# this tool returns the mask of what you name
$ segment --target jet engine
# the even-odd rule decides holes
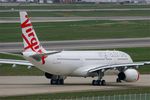
[[[127,82],[134,82],[138,80],[139,80],[139,72],[137,70],[133,69],[127,69],[123,72],[120,72],[118,75],[119,80],[123,80]]]

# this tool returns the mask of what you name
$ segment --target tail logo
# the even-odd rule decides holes
[[[35,31],[33,30],[32,25],[30,21],[30,20],[26,14],[25,16],[26,20],[21,24],[21,28],[25,29],[24,33],[25,31],[25,33],[22,34],[23,39],[24,39],[27,44],[27,46],[23,49],[25,50],[30,49],[34,52],[36,52],[40,54],[44,53],[43,52],[41,48],[40,47],[40,43],[38,43],[38,41],[35,35]],[[42,63],[43,64],[45,64],[45,58],[47,58],[47,56],[43,56],[41,57]]]
[[[28,45],[27,47],[24,48],[26,50],[29,49],[29,48],[32,49],[32,51],[37,52],[38,49],[39,49],[39,43],[37,42],[37,40],[34,35],[35,34],[32,28],[32,24],[31,23],[29,23],[29,21],[30,20],[27,15],[24,17],[27,18],[21,25],[21,28],[27,28],[25,31],[25,32],[27,35],[26,35],[23,33],[22,36]],[[31,38],[30,41],[28,39]],[[28,28],[28,27],[30,27]],[[27,36],[27,37],[26,37]]]

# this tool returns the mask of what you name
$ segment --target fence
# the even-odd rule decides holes
[[[150,93],[146,93],[142,94],[129,94],[119,95],[105,96],[99,96],[87,97],[89,96],[85,97],[75,97],[64,99],[55,99],[58,100],[150,100]]]

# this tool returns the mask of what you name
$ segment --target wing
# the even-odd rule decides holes
[[[150,62],[148,61],[146,62],[136,62],[132,63],[118,64],[110,65],[98,66],[96,67],[95,65],[95,67],[88,70],[88,73],[96,72],[97,71],[102,70],[103,72],[109,69],[113,69],[122,68],[138,68],[139,66],[148,65],[150,64]]]
[[[24,60],[19,60],[5,59],[0,59],[0,64],[7,64],[20,65],[33,66],[35,66],[28,61]]]

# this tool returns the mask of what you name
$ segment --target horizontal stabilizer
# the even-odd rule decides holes
[[[62,52],[60,51],[53,51],[44,53],[38,54],[34,54],[29,56],[31,57],[37,61],[41,61],[42,57],[44,57],[50,55],[56,54]]]

